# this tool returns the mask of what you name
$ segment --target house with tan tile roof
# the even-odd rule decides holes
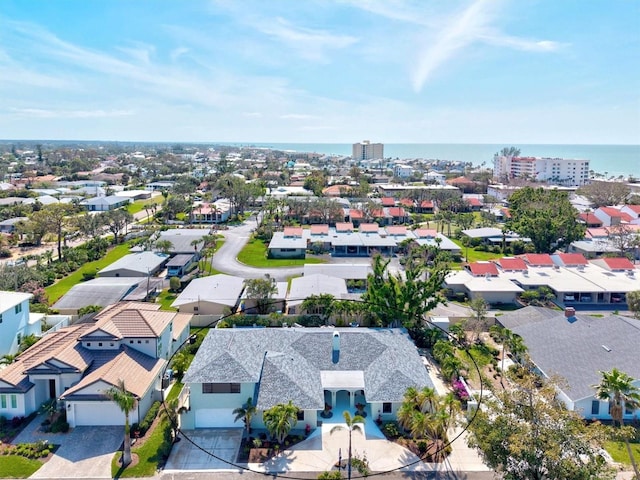
[[[37,410],[43,402],[56,398],[65,409],[70,426],[91,425],[121,425],[124,420],[122,412],[103,393],[123,380],[128,391],[137,398],[137,407],[131,415],[131,423],[142,419],[154,401],[160,399],[163,371],[170,356],[188,339],[190,315],[161,311],[158,304],[127,302],[110,306],[96,317],[92,323],[70,326],[48,334],[18,357],[16,361],[0,371],[0,414],[6,418],[28,415]]]

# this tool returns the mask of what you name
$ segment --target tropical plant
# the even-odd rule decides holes
[[[362,427],[359,425],[365,423],[365,419],[361,415],[356,415],[352,417],[348,411],[343,411],[343,417],[344,417],[349,438],[348,453],[348,479],[351,479],[352,459],[352,434],[355,430],[362,433]],[[346,427],[339,425],[335,425],[330,431],[330,435],[337,431],[342,430]]]
[[[269,409],[264,411],[263,416],[263,420],[267,429],[280,445],[284,440],[290,431],[297,423],[297,416],[300,409],[290,401],[286,404],[282,403],[275,405]]]
[[[621,429],[624,425],[624,410],[634,411],[640,408],[640,389],[634,385],[634,378],[616,368],[614,368],[609,372],[601,371],[601,382],[593,387],[596,389],[596,397],[601,400],[609,401],[611,418],[615,421]],[[636,478],[640,478],[638,468],[628,439],[625,435],[624,439],[627,451],[635,473]]]
[[[124,380],[120,379],[117,386],[113,386],[103,393],[118,406],[125,416],[125,423],[123,449],[122,461],[122,465],[126,466],[130,464],[132,460],[131,455],[130,426],[129,421],[129,413],[134,410],[137,403],[136,397],[128,391],[126,390]]]
[[[234,423],[242,419],[245,425],[246,430],[249,435],[251,432],[251,419],[255,414],[257,410],[255,405],[253,404],[252,397],[249,397],[244,405],[233,410],[232,412],[235,416]]]

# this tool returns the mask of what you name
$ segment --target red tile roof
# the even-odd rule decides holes
[[[413,232],[420,238],[435,238],[437,235],[437,231],[434,229],[425,229],[419,228],[421,229],[417,229]]]
[[[586,259],[583,254],[577,253],[561,253],[557,256],[562,262],[565,266],[583,265],[587,265],[588,263]]]
[[[483,204],[483,203],[480,199],[473,197],[471,198],[467,198],[466,200],[469,205],[474,206],[482,206]]]
[[[364,215],[362,211],[357,209],[350,209],[349,212],[349,216],[352,220],[355,219],[360,219],[364,218]]]
[[[364,223],[360,224],[359,229],[362,232],[378,232],[380,227],[377,223]]]
[[[382,207],[383,206],[387,207],[391,206],[395,206],[395,199],[391,197],[383,197],[381,200]]]
[[[602,225],[602,221],[596,217],[593,213],[579,213],[579,218],[587,224],[590,225],[594,225],[598,226]]]
[[[420,203],[420,207],[423,208],[434,208],[434,205],[433,201],[429,200],[424,200]]]
[[[406,215],[404,208],[400,207],[389,207],[388,210],[389,214],[393,217],[405,217]]]
[[[523,258],[524,258],[527,263],[531,266],[553,266],[554,263],[550,255],[546,254],[525,254]]]
[[[475,183],[471,180],[463,176],[460,176],[455,178],[447,180],[446,179],[446,183],[450,185],[455,184],[464,184],[471,185]]]
[[[637,214],[640,215],[640,205],[626,205],[626,209],[627,208],[631,210]]]
[[[303,231],[302,227],[285,227],[284,230],[284,236],[287,237],[302,237]]]
[[[500,209],[505,218],[511,218],[511,214],[509,208],[505,207],[504,207]]]
[[[603,258],[602,260],[606,263],[610,270],[628,270],[635,271],[635,266],[629,259],[624,257],[618,258]]]
[[[322,191],[323,195],[328,196],[341,196],[342,192],[350,189],[351,187],[348,185],[342,184],[338,184],[340,185],[332,185],[323,189]]]
[[[399,200],[399,204],[405,207],[406,207],[410,208],[414,206],[414,201],[410,199],[406,198]]]
[[[522,258],[502,258],[498,260],[500,265],[503,270],[513,270],[522,271],[527,270],[527,266],[525,262]]]
[[[471,272],[473,276],[483,276],[487,274],[493,276],[498,276],[499,272],[495,264],[491,262],[475,262],[468,265]]]
[[[354,228],[352,223],[350,222],[339,222],[341,223],[336,223],[336,227],[335,227],[337,232],[342,232],[353,231]]]
[[[626,222],[630,222],[633,219],[628,213],[622,212],[616,208],[612,207],[601,207],[598,209],[604,213],[608,216],[613,218],[617,217]]]
[[[386,227],[386,230],[389,235],[406,235],[407,233],[407,228],[404,226],[390,226]]]
[[[310,230],[310,231],[312,235],[323,234],[327,234],[328,232],[329,226],[326,224],[321,224],[317,225],[311,225]]]

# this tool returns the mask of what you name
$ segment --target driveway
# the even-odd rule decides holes
[[[97,478],[111,478],[111,461],[115,452],[121,445],[124,433],[124,426],[80,427],[73,428],[66,434],[60,433],[56,434],[39,432],[40,425],[46,416],[39,415],[16,437],[13,443],[35,442],[39,440],[46,440],[54,444],[60,445],[53,457],[29,478]]]
[[[239,428],[219,429],[184,430],[181,435],[181,441],[175,444],[172,449],[171,454],[164,468],[164,472],[221,470],[236,471],[240,470],[231,464],[236,460],[240,447],[244,428]]]

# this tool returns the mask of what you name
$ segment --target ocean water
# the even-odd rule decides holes
[[[520,149],[522,156],[527,156],[590,160],[590,169],[614,178],[620,175],[640,177],[640,145],[548,145],[538,144],[524,145],[512,144]],[[483,164],[488,167],[492,167],[494,154],[510,144],[384,144],[384,157],[403,159],[421,158],[469,162],[477,166]],[[312,143],[236,143],[237,146],[248,146],[267,147],[275,149],[300,152],[310,152],[349,156],[352,152],[352,144]]]

